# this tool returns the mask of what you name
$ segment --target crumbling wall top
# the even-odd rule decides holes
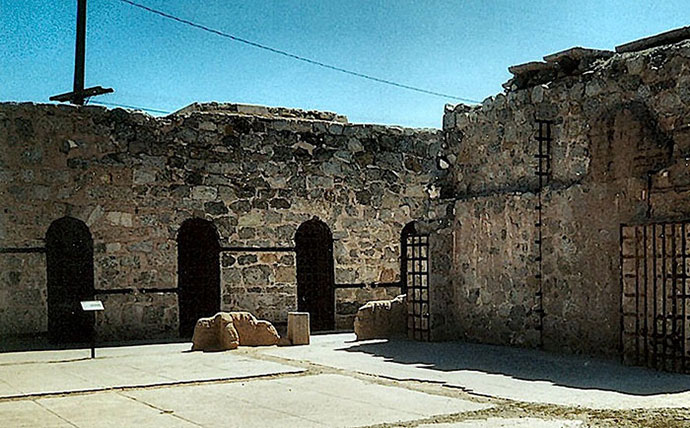
[[[173,113],[175,115],[181,115],[199,112],[240,115],[245,115],[272,118],[285,118],[326,121],[342,123],[349,123],[346,116],[331,112],[312,110],[307,111],[300,109],[280,107],[273,107],[245,104],[209,102],[211,103],[193,103]]]
[[[683,27],[678,29],[672,30],[617,46],[614,51],[575,47],[549,55],[544,56],[542,61],[534,61],[509,67],[509,72],[515,76],[502,85],[508,92],[532,87],[559,79],[567,76],[580,75],[595,68],[596,63],[609,59],[617,54],[631,53],[666,45],[674,44],[685,40],[690,39],[690,27]]]
[[[634,52],[659,46],[676,43],[690,38],[690,26],[679,28],[633,41],[615,47],[617,53]]]
[[[543,61],[535,61],[509,67],[509,71],[515,76],[502,86],[507,90],[512,90],[521,89],[534,86],[560,78],[569,75],[581,74],[592,68],[594,62],[612,57],[614,52],[605,50],[591,49],[580,47],[574,47],[569,49],[548,55],[543,57]]]

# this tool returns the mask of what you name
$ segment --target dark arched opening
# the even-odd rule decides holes
[[[301,224],[295,235],[296,253],[297,283],[298,311],[310,313],[310,324],[313,331],[333,330],[335,322],[335,301],[334,278],[333,243],[331,231],[326,224],[316,217]]]
[[[217,231],[211,221],[195,218],[184,221],[179,230],[177,239],[178,247],[178,283],[179,331],[181,337],[191,337],[196,323],[199,318],[212,316],[220,310],[220,269],[219,258],[220,248]]]
[[[57,343],[89,342],[93,333],[94,323],[93,313],[86,313],[81,309],[80,301],[93,299],[94,295],[93,240],[89,230],[85,223],[72,217],[64,217],[53,222],[50,226],[46,234],[47,290],[48,318],[48,331],[50,342]]]

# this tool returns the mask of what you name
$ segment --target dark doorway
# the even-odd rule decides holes
[[[180,337],[191,337],[197,320],[203,317],[209,317],[220,311],[220,269],[219,258],[220,248],[217,231],[210,221],[196,218],[184,221],[178,233],[178,297],[180,328]]]
[[[316,217],[311,220],[304,222],[298,229],[295,236],[296,252],[297,286],[298,310],[310,313],[311,331],[334,330],[335,316],[334,264],[333,259],[333,241],[331,232],[327,225]]]
[[[407,293],[408,271],[408,246],[407,248],[408,237],[412,236],[416,234],[415,222],[413,221],[405,225],[402,230],[400,243],[401,247],[401,259],[400,257],[401,265],[400,269],[401,283],[401,294]]]
[[[47,290],[48,314],[48,328],[49,340],[53,343],[65,343],[90,342],[94,327],[94,318],[93,313],[86,313],[81,310],[80,301],[94,299],[93,241],[89,230],[85,223],[72,217],[64,217],[53,222],[50,226],[46,234]]]

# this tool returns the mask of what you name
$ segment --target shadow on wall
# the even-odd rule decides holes
[[[522,380],[551,382],[555,385],[587,390],[603,390],[641,396],[690,391],[690,376],[652,371],[644,368],[624,366],[614,361],[576,356],[563,356],[536,350],[454,342],[438,343],[425,343],[406,340],[393,340],[393,341],[374,343],[356,343],[338,351],[364,353],[383,358],[387,361],[403,364],[416,365],[423,370],[433,370],[446,372],[461,371],[474,371],[493,374],[503,375]]]

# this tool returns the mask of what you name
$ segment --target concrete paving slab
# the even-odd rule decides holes
[[[9,396],[14,396],[21,393],[19,390],[6,382],[0,379],[0,397]]]
[[[658,372],[641,368],[624,366],[611,361],[573,356],[561,356],[538,351],[495,346],[457,343],[425,343],[402,340],[388,341],[384,340],[356,342],[353,334],[313,336],[309,347],[291,347],[266,349],[259,352],[284,358],[309,361],[317,364],[401,380],[412,379],[437,382],[456,387],[478,394],[527,402],[575,406],[597,409],[617,409],[687,407],[690,402],[690,376]]]
[[[127,426],[134,427],[192,427],[197,426],[175,416],[132,399],[115,392],[103,392],[103,393],[39,399],[37,403],[75,426],[84,427],[123,427]]]
[[[39,427],[52,428],[75,427],[66,421],[42,407],[33,401],[27,400],[25,401],[9,401],[0,403],[0,420],[3,427],[25,428],[32,428]]]
[[[74,368],[63,363],[50,363],[47,365],[40,365],[34,364],[30,365],[10,366],[6,366],[0,367],[0,378],[19,393],[1,397],[3,398],[17,395],[23,395],[35,393],[74,391],[93,389],[102,386],[95,378],[92,382],[79,375],[74,375]]]
[[[419,425],[418,428],[577,428],[582,426],[582,421],[575,421],[559,419],[553,420],[548,420],[533,418],[501,418],[494,417],[485,419],[463,421],[454,423],[432,424],[427,424]]]
[[[324,396],[329,396],[339,400],[345,400],[369,405],[374,402],[378,408],[390,410],[397,412],[401,411],[413,415],[417,418],[440,414],[455,413],[482,410],[493,406],[455,398],[424,394],[417,392],[390,386],[372,384],[359,379],[339,375],[329,374],[330,375],[310,376],[276,380],[275,382],[289,387],[312,392]]]
[[[250,427],[263,428],[268,426],[301,427],[324,427],[324,425],[283,410],[275,405],[268,406],[254,402],[253,397],[243,388],[255,381],[245,383],[217,385],[180,386],[169,388],[125,391],[123,394],[144,403],[172,412],[178,416],[204,427]]]
[[[157,347],[150,349],[140,347],[129,352],[123,348],[112,354],[94,359],[54,362],[48,359],[43,362],[21,363],[19,359],[15,359],[16,363],[0,365],[0,398],[4,398],[28,395],[97,390],[102,389],[166,384],[186,382],[218,380],[302,372],[302,369],[274,362],[258,360],[240,353],[226,352],[213,353],[189,352],[181,352],[177,346],[173,346],[168,353],[165,348]]]
[[[320,375],[228,383],[126,391],[126,395],[159,408],[174,409],[175,414],[205,426],[213,426],[214,421],[223,420],[225,426],[268,426],[268,419],[271,426],[358,426],[409,421],[441,414],[449,414],[481,410],[492,406],[456,398],[438,396],[401,388],[381,385],[341,375],[324,374]],[[194,402],[212,400],[219,411],[214,415],[202,412]],[[273,419],[280,415],[277,423]]]

